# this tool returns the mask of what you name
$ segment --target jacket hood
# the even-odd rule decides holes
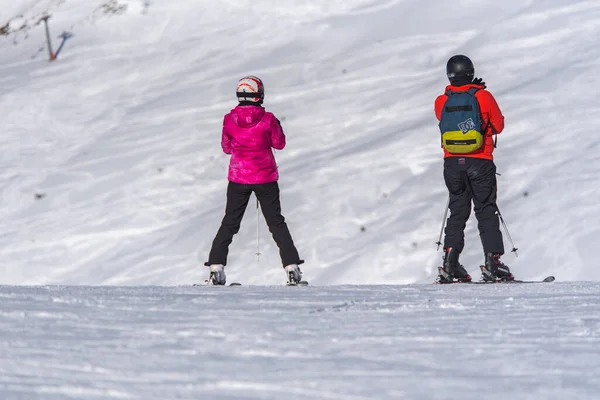
[[[472,88],[476,88],[481,90],[486,88],[482,85],[472,84],[467,84],[458,86],[452,85],[447,85],[445,91],[451,90],[454,92],[466,92]]]
[[[235,124],[242,128],[246,128],[254,126],[259,123],[265,114],[265,109],[258,105],[239,105],[234,108],[231,112],[232,119]]]

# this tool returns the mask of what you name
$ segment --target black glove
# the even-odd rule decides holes
[[[486,88],[486,84],[483,80],[482,78],[474,78],[472,82],[472,84],[484,86],[482,87]]]

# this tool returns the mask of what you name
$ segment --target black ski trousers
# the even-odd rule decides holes
[[[262,184],[242,184],[230,182],[227,189],[227,198],[225,214],[220,227],[213,241],[208,261],[205,265],[221,264],[226,266],[229,247],[235,234],[239,232],[242,219],[252,193],[255,193],[270,231],[279,249],[283,266],[294,264],[302,264],[303,262],[300,258],[284,218],[281,213],[280,196],[279,186],[277,182]]]
[[[464,232],[467,221],[471,213],[471,202],[474,202],[474,209],[484,253],[495,253],[504,254],[504,249],[496,203],[497,197],[496,166],[492,160],[463,157],[447,157],[444,162],[444,180],[449,192],[450,199],[449,204],[450,213],[445,230],[444,248],[455,248],[460,253],[464,248]]]

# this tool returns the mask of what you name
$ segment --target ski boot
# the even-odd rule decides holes
[[[302,273],[298,265],[296,264],[291,264],[284,267],[288,277],[288,280],[287,285],[292,286],[294,286],[302,283]]]
[[[480,266],[482,274],[481,280],[487,282],[506,281],[510,281],[514,280],[514,276],[510,271],[509,267],[504,264],[500,259],[501,253],[487,253],[485,256],[485,265]]]
[[[465,269],[459,262],[459,252],[452,248],[445,249],[443,267],[438,267],[439,274],[436,281],[438,283],[449,283],[458,282],[471,282],[471,277]]]
[[[207,285],[225,285],[226,281],[226,276],[224,270],[224,266],[221,264],[214,264],[210,266],[210,274],[208,280],[205,281]]]

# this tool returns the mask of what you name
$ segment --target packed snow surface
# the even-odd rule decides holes
[[[0,287],[0,396],[3,400],[210,399],[368,400],[375,399],[439,399],[488,400],[595,399],[600,391],[600,284],[593,283],[543,283],[526,285],[359,285],[292,287],[281,286],[201,287]]]

